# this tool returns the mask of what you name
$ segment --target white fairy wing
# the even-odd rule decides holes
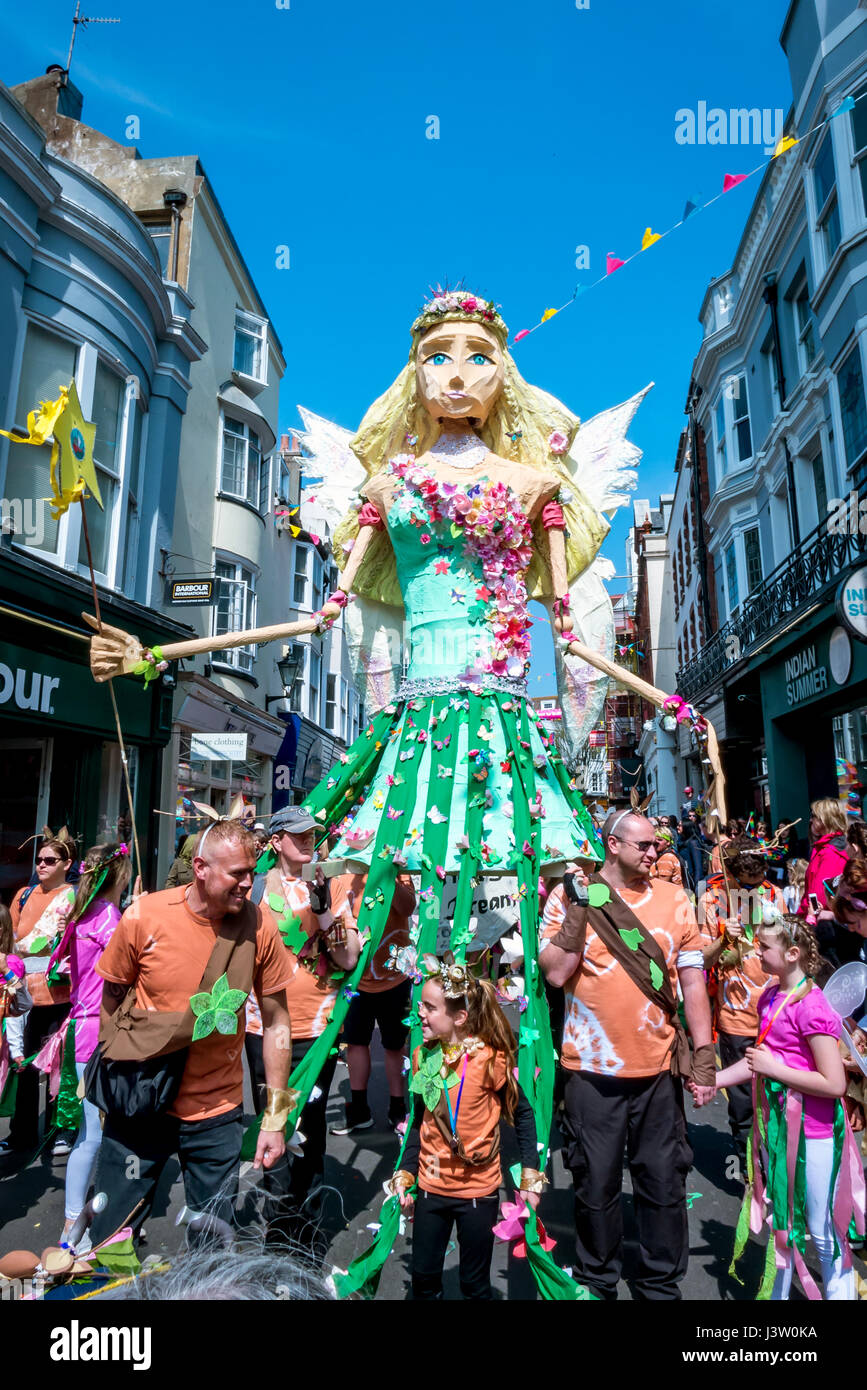
[[[299,405],[298,411],[304,424],[304,430],[298,432],[304,447],[310,457],[305,462],[304,472],[308,479],[301,491],[301,505],[313,498],[334,531],[351,506],[351,499],[364,483],[366,476],[363,466],[348,446],[355,433],[319,416]]]
[[[356,687],[363,702],[366,718],[371,716],[393,701],[402,679],[404,647],[403,639],[404,609],[360,597],[344,609],[344,628],[348,657]]]
[[[575,759],[586,746],[590,731],[601,719],[608,688],[608,677],[579,658],[568,654],[555,642],[555,669],[562,720],[561,727],[564,734],[569,760]],[[593,651],[609,659],[613,658],[615,639],[614,617],[611,600],[603,582],[612,568],[610,561],[599,557],[570,586],[570,608],[575,636]]]
[[[633,490],[637,482],[636,469],[643,452],[626,438],[626,433],[642,401],[654,384],[650,384],[624,402],[597,414],[579,428],[570,452],[564,461],[584,495],[599,511],[610,515],[628,500],[628,491]]]

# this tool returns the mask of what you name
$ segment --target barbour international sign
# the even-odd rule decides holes
[[[176,580],[169,581],[167,595],[167,602],[173,606],[203,606],[212,605],[215,601],[215,581],[214,577],[196,579]]]

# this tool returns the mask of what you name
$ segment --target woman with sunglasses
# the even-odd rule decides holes
[[[16,1101],[8,1138],[0,1143],[0,1154],[34,1150],[39,1142],[39,1096],[40,1074],[31,1063],[23,1068],[23,1062],[37,1053],[48,1038],[61,1026],[70,1008],[68,983],[48,983],[47,970],[51,952],[64,926],[74,898],[74,887],[65,881],[72,862],[73,843],[67,839],[57,838],[44,841],[37,853],[35,866],[36,883],[22,887],[15,895],[10,908],[15,936],[15,952],[24,959],[27,971],[27,985],[34,1005],[23,1021],[23,1027],[9,1036],[11,1061],[19,1070]],[[68,1153],[71,1145],[60,1137],[55,1147],[56,1154]]]

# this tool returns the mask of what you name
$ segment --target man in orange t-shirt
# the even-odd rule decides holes
[[[247,900],[256,864],[255,838],[237,822],[220,821],[202,833],[193,855],[194,881],[189,885],[142,896],[125,912],[96,968],[104,980],[102,1030],[134,984],[137,1008],[166,1014],[185,1010],[193,995],[197,995],[218,934],[256,913],[255,958],[252,984],[262,1013],[265,1069],[270,1104],[258,1140],[254,1166],[270,1168],[285,1152],[283,1129],[290,1107],[286,1090],[291,1052],[290,1020],[285,995],[292,971],[276,926]],[[94,1244],[109,1237],[141,1200],[133,1225],[138,1229],[147,1216],[159,1178],[171,1154],[179,1154],[187,1205],[192,1215],[206,1209],[229,1220],[234,1202],[243,1129],[243,1008],[240,1004],[240,1026],[227,1034],[216,1027],[189,1045],[179,1089],[165,1112],[144,1123],[106,1116],[94,1187],[109,1194],[108,1207],[94,1219],[91,1235]]]
[[[409,947],[410,916],[415,909],[416,901],[412,878],[402,873],[396,879],[391,907],[380,944],[358,985],[358,994],[351,1001],[343,1027],[351,1094],[344,1124],[332,1130],[334,1135],[347,1135],[355,1130],[370,1128],[374,1122],[368,1103],[367,1090],[371,1068],[370,1048],[374,1027],[378,1025],[384,1052],[386,1077],[389,1089],[388,1123],[395,1129],[406,1119],[406,1088],[404,1076],[405,1045],[408,1034],[407,1018],[411,1001],[411,985],[407,975],[387,968],[393,949]],[[346,894],[356,921],[362,906],[367,874],[353,873],[336,880]]]
[[[583,944],[576,942],[562,885],[550,893],[544,913],[540,965],[550,984],[565,988],[566,1006],[561,1062],[567,1074],[564,1096],[565,1161],[572,1171],[576,1202],[576,1277],[602,1299],[616,1299],[622,1259],[621,1189],[624,1148],[628,1152],[639,1235],[639,1265],[634,1283],[638,1297],[655,1300],[677,1299],[689,1258],[685,1186],[693,1155],[687,1137],[681,1081],[671,1071],[677,1031],[669,1014],[649,998],[588,920]],[[649,876],[656,857],[654,826],[643,814],[613,811],[601,830],[606,859],[599,873],[609,896],[628,906],[641,928],[626,929],[623,943],[637,953],[642,933],[651,936],[663,955],[672,991],[680,989],[695,1051],[690,1089],[698,1102],[713,1096],[713,1048],[699,932],[692,907],[684,888]]]

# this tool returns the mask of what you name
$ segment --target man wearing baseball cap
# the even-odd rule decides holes
[[[332,977],[354,969],[361,947],[346,892],[338,880],[327,880],[320,866],[313,881],[302,879],[302,868],[314,859],[316,820],[300,806],[288,806],[272,814],[270,847],[277,862],[264,874],[257,874],[251,893],[252,901],[261,903],[263,918],[275,921],[290,957],[292,977],[285,991],[291,1020],[293,1072],[324,1030],[337,997],[339,982]],[[311,1233],[314,1215],[307,1198],[322,1182],[326,1144],[326,1106],[337,1059],[330,1057],[321,1071],[313,1095],[300,1116],[298,1128],[305,1137],[302,1153],[293,1158],[287,1194],[291,1216],[288,1234],[297,1239]],[[257,1063],[258,1042],[254,1018],[248,1017],[247,1050],[254,1082],[262,1082]]]

